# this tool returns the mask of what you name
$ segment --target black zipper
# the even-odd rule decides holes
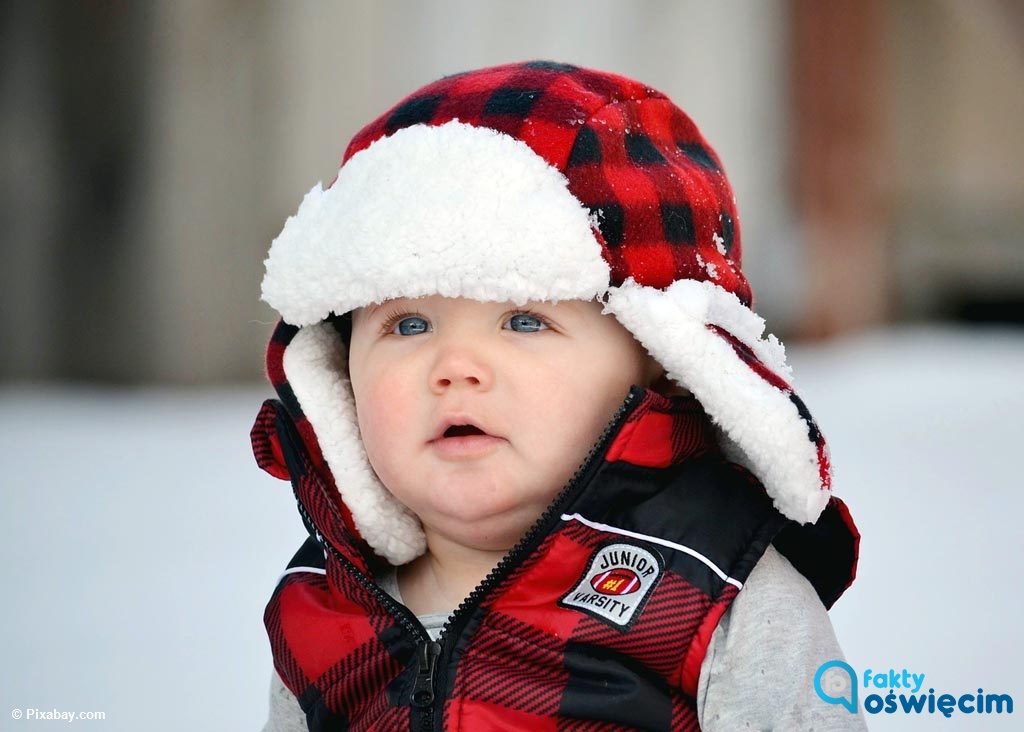
[[[441,646],[437,641],[428,640],[417,647],[417,659],[418,663],[417,676],[410,702],[413,708],[410,715],[410,728],[416,728],[416,709],[419,709],[419,725],[421,732],[429,732],[433,727],[433,705],[435,697],[434,676],[438,658],[441,652]]]
[[[538,519],[527,532],[449,616],[441,630],[437,641],[432,640],[414,613],[405,606],[395,600],[355,566],[318,531],[304,507],[293,482],[293,489],[301,515],[308,526],[314,527],[315,537],[353,576],[388,608],[411,635],[419,640],[417,647],[417,675],[410,701],[413,711],[410,723],[414,729],[418,718],[420,729],[425,732],[434,728],[434,703],[437,698],[443,698],[443,675],[439,689],[436,673],[440,657],[450,655],[453,636],[450,632],[507,572],[509,568],[531,551],[536,540],[548,532],[548,525],[556,515],[560,516],[566,502],[573,494],[581,477],[588,473],[596,456],[604,453],[610,436],[618,431],[622,421],[638,398],[646,391],[642,388],[631,386],[629,392],[581,464]],[[293,427],[289,424],[289,440],[295,439],[291,432]]]

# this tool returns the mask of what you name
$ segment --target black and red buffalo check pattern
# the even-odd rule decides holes
[[[665,566],[636,622],[626,632],[557,601],[581,579],[595,548],[607,541],[646,542],[571,520],[558,520],[525,556],[472,608],[449,657],[437,671],[444,694],[437,702],[437,728],[448,730],[698,730],[695,697],[700,666],[713,630],[739,590],[693,557],[662,545],[646,544],[664,556]],[[279,477],[291,477],[305,521],[320,538],[303,546],[290,566],[323,569],[283,574],[264,616],[278,673],[300,701],[313,730],[401,730],[414,723],[409,699],[418,666],[416,650],[422,639],[409,631],[369,588],[377,561],[346,523],[281,401],[267,400],[252,430],[253,447],[261,466]],[[858,534],[843,504],[834,498],[816,525],[801,526],[777,513],[757,479],[742,467],[726,461],[714,440],[712,427],[697,399],[644,390],[613,434],[594,472],[564,511],[597,523],[688,546],[707,557],[729,576],[742,583],[772,541],[811,581],[828,607],[854,577]],[[326,542],[352,565],[348,568],[319,542]]]
[[[546,60],[513,63],[447,76],[414,92],[360,130],[346,149],[341,164],[377,140],[411,125],[440,125],[457,118],[461,123],[490,128],[517,138],[566,176],[569,190],[597,217],[599,231],[595,232],[611,271],[610,284],[616,286],[631,276],[640,284],[662,289],[678,279],[710,280],[737,296],[744,305],[753,307],[753,293],[741,270],[741,241],[733,193],[720,161],[692,120],[661,92],[625,76]]]
[[[689,730],[698,728],[695,698],[699,669],[712,632],[739,589],[684,552],[652,545],[666,564],[630,627],[621,629],[557,600],[581,580],[595,549],[608,541],[644,541],[569,519],[556,521],[470,610],[438,672],[435,728],[457,730]],[[596,216],[597,234],[615,286],[628,278],[659,289],[680,278],[714,281],[751,307],[752,292],[740,269],[741,246],[733,196],[720,161],[690,119],[660,92],[626,77],[564,64],[529,61],[451,75],[415,92],[361,130],[346,150],[343,162],[376,140],[414,124],[440,125],[452,119],[497,130],[519,139],[566,176],[570,191]],[[280,399],[265,402],[250,433],[257,463],[274,476],[290,480],[311,539],[299,550],[266,607],[265,620],[278,673],[298,698],[312,730],[400,730],[422,718],[409,706],[422,639],[385,604],[373,579],[382,562],[360,537],[327,469],[315,434],[284,374],[281,358],[298,329],[280,321],[267,349],[267,374]],[[694,548],[734,580],[743,581],[771,542],[812,582],[825,606],[830,607],[854,579],[860,536],[845,505],[834,496],[817,522],[804,526],[780,516],[754,475],[723,458],[704,410],[693,397],[666,397],[646,389],[615,432],[598,465],[564,511],[598,524]],[[791,394],[792,390],[725,331],[715,330],[761,378]],[[816,424],[793,394],[811,439],[823,450]]]

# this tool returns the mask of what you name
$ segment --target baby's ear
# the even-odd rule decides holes
[[[666,370],[652,357],[649,357],[651,367],[648,372],[648,386],[656,392],[664,396],[691,396],[692,394],[687,390],[668,378]]]
[[[645,381],[643,382],[645,386],[651,387],[665,376],[665,370],[657,360],[651,355],[648,352],[645,356],[644,377]]]

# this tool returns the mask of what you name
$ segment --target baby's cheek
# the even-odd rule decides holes
[[[560,487],[575,470],[587,452],[589,430],[586,421],[586,415],[580,413],[580,401],[563,403],[562,399],[548,401],[541,413],[543,417],[537,421],[531,439],[534,449],[531,462],[544,484],[550,487]]]
[[[377,409],[374,404],[361,412],[359,416],[360,437],[371,467],[383,483],[388,486],[402,473],[401,454],[396,448],[396,429],[391,425],[388,413]]]
[[[421,428],[414,416],[415,402],[412,395],[403,391],[401,382],[380,378],[370,385],[360,401],[360,425],[364,433],[364,439],[368,437],[384,449],[393,449],[400,446],[401,441],[418,434],[417,430]]]

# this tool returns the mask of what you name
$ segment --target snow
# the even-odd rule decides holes
[[[8,386],[0,392],[0,435],[7,457],[0,485],[3,491],[0,629],[4,661],[0,676],[0,729],[17,728],[8,715],[13,708],[105,711],[105,722],[76,722],[101,730],[259,729],[265,719],[271,662],[261,614],[278,575],[305,535],[288,486],[257,469],[247,436],[262,399],[272,396],[270,386],[199,390],[160,389],[112,390],[74,386]],[[863,534],[859,578],[831,612],[838,638],[854,670],[925,672],[924,691],[1010,693],[1017,705],[1024,702],[1024,675],[1014,655],[1024,646],[1024,633],[1017,622],[1024,546],[1019,524],[1024,502],[1019,494],[1013,457],[1021,442],[1020,414],[1024,413],[1024,331],[1008,329],[907,326],[848,337],[823,346],[787,345],[796,387],[829,440],[835,471],[834,491],[847,502]],[[1011,729],[1014,716],[867,715],[871,729]],[[32,728],[69,724],[35,721]]]
[[[714,243],[717,249],[723,256],[727,254],[727,251],[724,245],[724,238],[717,232],[715,232],[712,237]],[[719,220],[721,220],[722,216],[719,216]]]
[[[925,672],[924,692],[933,687],[936,694],[1010,693],[1016,705],[1024,704],[1024,673],[1016,656],[1024,646],[1024,632],[1015,618],[1024,599],[1021,582],[1024,563],[1024,534],[1019,523],[1024,503],[1014,457],[1024,437],[1020,415],[1024,414],[1024,331],[1005,328],[929,328],[908,326],[847,339],[819,349],[787,347],[797,380],[794,385],[819,422],[831,448],[835,471],[834,492],[847,502],[863,536],[858,579],[830,613],[848,662],[863,675],[865,669]],[[951,717],[868,714],[871,729],[1015,729],[1014,716],[955,714]]]
[[[8,455],[2,479],[5,509],[0,521],[4,554],[0,576],[5,592],[0,614],[5,662],[0,673],[0,729],[8,729],[8,709],[19,708],[105,711],[105,722],[78,722],[106,730],[256,730],[265,719],[271,664],[261,613],[280,572],[305,535],[287,483],[271,478],[256,467],[247,435],[268,388],[208,391],[60,389],[5,390],[0,397],[0,437]]]

